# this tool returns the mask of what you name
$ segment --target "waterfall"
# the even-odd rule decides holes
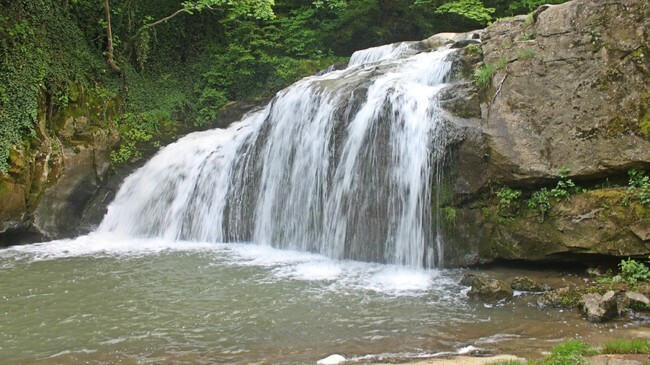
[[[449,49],[407,55],[408,42],[356,52],[347,69],[306,78],[283,90],[263,109],[251,113],[228,128],[193,133],[164,148],[145,165],[126,179],[98,230],[133,237],[160,237],[165,239],[216,242],[253,242],[281,248],[321,253],[332,258],[382,262],[417,267],[431,267],[440,264],[442,254],[435,213],[432,208],[433,184],[440,179],[431,172],[444,147],[437,96],[450,72]]]

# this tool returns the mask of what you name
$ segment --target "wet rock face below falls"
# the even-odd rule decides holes
[[[599,255],[647,257],[650,253],[650,235],[646,234],[650,215],[649,207],[640,203],[624,188],[594,189],[612,180],[626,186],[628,169],[650,169],[650,108],[649,86],[650,82],[650,4],[642,0],[609,1],[577,0],[535,12],[535,21],[531,22],[523,16],[498,21],[482,33],[481,51],[466,46],[460,63],[463,74],[470,75],[481,64],[496,67],[490,84],[482,89],[466,78],[451,85],[441,97],[441,105],[450,112],[449,123],[458,142],[450,149],[447,178],[450,199],[442,203],[454,211],[453,220],[446,226],[446,261],[450,266],[489,262],[495,260],[577,260]],[[569,200],[553,201],[545,217],[527,208],[525,199],[544,186],[551,190],[560,179],[560,171],[563,167],[570,170],[568,178],[590,190],[573,196]],[[499,214],[497,207],[499,200],[493,193],[504,186],[523,191],[515,213],[506,217]]]

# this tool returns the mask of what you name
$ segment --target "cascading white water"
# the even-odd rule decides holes
[[[416,42],[399,42],[401,43],[396,43],[379,46],[355,52],[351,57],[348,64],[348,68],[354,67],[359,65],[373,63],[385,60],[401,58],[403,56],[412,51],[412,53],[417,53],[413,48]]]
[[[169,239],[216,242],[249,241],[283,248],[321,253],[333,258],[383,262],[418,267],[430,267],[440,263],[442,254],[432,211],[432,168],[444,147],[444,141],[438,137],[441,123],[437,98],[451,67],[450,50],[441,50],[404,57],[401,45],[356,52],[348,69],[306,78],[279,93],[265,109],[250,114],[227,129],[193,133],[163,149],[143,167],[126,179],[98,230],[132,237],[151,236]]]

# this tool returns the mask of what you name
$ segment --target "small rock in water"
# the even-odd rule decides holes
[[[513,293],[508,284],[500,280],[484,278],[477,278],[475,279],[468,294],[468,298],[491,302],[513,298]]]
[[[593,322],[604,322],[614,317],[617,313],[617,303],[614,291],[609,291],[602,296],[596,293],[586,294],[581,297],[579,305],[582,311],[586,316],[588,321]]]
[[[342,363],[346,361],[346,358],[342,356],[337,354],[333,354],[323,359],[317,361],[317,365],[337,365]]]
[[[576,293],[572,291],[569,287],[564,287],[545,292],[537,301],[537,306],[541,308],[570,308],[575,307],[577,300]]]
[[[466,286],[473,286],[476,281],[480,279],[480,277],[476,275],[472,274],[465,274],[461,279],[459,283],[459,285]]]
[[[514,290],[532,292],[543,292],[548,291],[551,289],[548,285],[537,282],[527,277],[517,277],[512,280],[511,287]]]

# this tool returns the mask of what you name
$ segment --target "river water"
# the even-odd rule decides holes
[[[331,259],[317,254],[280,250],[261,245],[176,242],[153,239],[124,239],[106,234],[92,234],[77,239],[9,248],[0,251],[0,358],[3,364],[41,364],[100,363],[143,364],[156,363],[219,364],[278,363],[295,364],[310,363],[336,352],[350,358],[413,358],[445,352],[457,352],[470,345],[489,351],[503,351],[529,354],[539,347],[549,347],[559,338],[609,336],[611,331],[619,331],[616,324],[592,326],[572,311],[541,311],[524,303],[488,306],[466,300],[466,288],[457,284],[464,270],[411,269],[399,266]],[[549,271],[540,274],[556,287],[581,279]],[[506,276],[522,273],[500,272]]]

